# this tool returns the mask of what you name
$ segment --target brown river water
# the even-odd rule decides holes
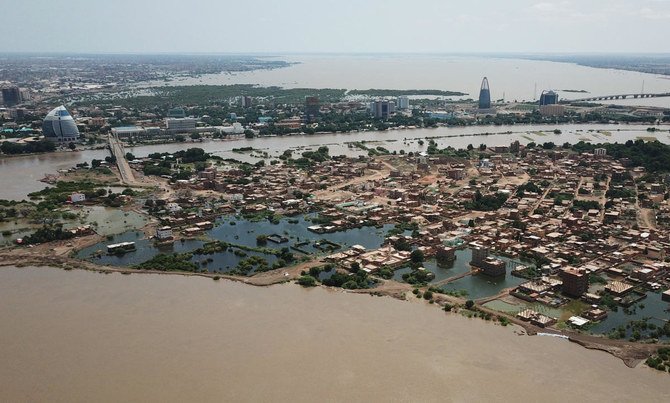
[[[238,283],[200,278],[165,275],[123,275],[41,268],[0,268],[0,358],[0,401],[65,401],[69,402],[140,401],[503,401],[515,400],[564,401],[568,395],[581,401],[668,401],[670,397],[670,376],[642,366],[630,370],[619,360],[603,352],[585,349],[560,338],[517,336],[515,329],[443,312],[418,300],[407,302],[386,298],[349,294],[318,288],[306,290],[292,284],[260,288]]]

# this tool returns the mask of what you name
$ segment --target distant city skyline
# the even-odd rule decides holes
[[[668,53],[670,49],[664,34],[670,21],[670,0],[634,0],[549,1],[527,0],[459,2],[435,0],[401,1],[397,0],[339,1],[288,0],[269,4],[260,0],[237,2],[208,0],[176,1],[118,0],[111,2],[72,0],[54,7],[54,3],[43,0],[23,1],[0,0],[4,18],[0,30],[0,52],[149,53],[457,53],[465,52],[548,53],[589,53],[593,52]]]

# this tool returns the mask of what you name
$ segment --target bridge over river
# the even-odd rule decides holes
[[[136,180],[132,170],[125,156],[123,145],[116,136],[110,134],[108,138],[110,153],[115,157],[117,166],[121,176],[122,181],[125,185],[132,186],[141,186],[144,184]]]
[[[601,96],[596,96],[590,97],[571,100],[564,100],[567,102],[587,102],[596,101],[611,100],[628,99],[651,98],[666,97],[670,97],[670,93],[632,93],[628,94],[611,95]]]

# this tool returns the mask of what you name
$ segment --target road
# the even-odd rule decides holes
[[[135,178],[132,170],[127,161],[123,147],[120,141],[112,135],[109,135],[109,146],[112,153],[116,158],[116,162],[121,176],[122,182],[126,185],[133,186],[142,185]]]

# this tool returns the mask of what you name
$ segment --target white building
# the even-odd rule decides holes
[[[230,134],[240,134],[244,133],[244,128],[241,123],[236,122],[229,126],[221,126],[219,130],[223,133]]]
[[[143,127],[133,126],[125,126],[119,127],[112,128],[112,134],[116,137],[121,140],[131,140],[143,139],[146,135],[146,131]]]
[[[595,149],[594,150],[594,156],[605,156],[606,154],[606,149],[604,148],[597,148]]]
[[[398,109],[403,110],[411,109],[410,108],[410,104],[409,97],[407,96],[399,96],[397,99],[397,101]]]
[[[166,207],[167,207],[168,211],[169,211],[172,213],[176,213],[182,211],[182,208],[179,204],[171,202],[172,203],[168,203]]]
[[[69,200],[73,203],[77,203],[82,202],[86,200],[86,197],[84,193],[75,192],[70,195]]]
[[[173,238],[173,232],[171,227],[169,226],[163,226],[165,227],[158,228],[156,231],[156,237],[160,240],[168,240]]]

